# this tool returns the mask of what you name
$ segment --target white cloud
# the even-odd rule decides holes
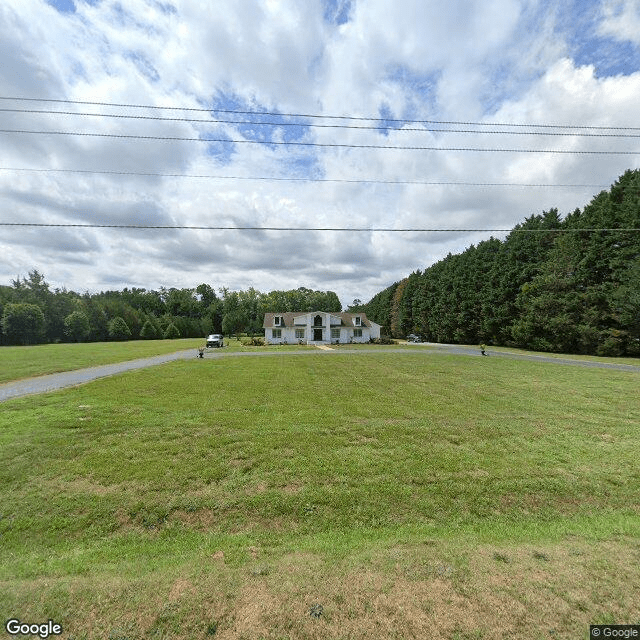
[[[216,99],[218,107],[270,109],[291,112],[420,119],[635,126],[640,80],[638,68],[616,77],[599,77],[591,65],[578,65],[571,57],[572,35],[543,2],[507,0],[481,4],[459,0],[439,5],[416,1],[351,3],[348,22],[338,25],[327,21],[322,1],[218,2],[208,9],[187,0],[175,1],[173,11],[149,1],[78,3],[76,13],[61,14],[41,0],[7,0],[0,9],[0,95],[196,108]],[[555,206],[565,213],[585,204],[598,188],[569,189],[280,181],[0,171],[0,220],[23,221],[303,227],[456,228],[509,228],[527,216]],[[52,282],[79,290],[121,286],[194,286],[198,283],[265,290],[303,286],[336,290],[346,305],[355,297],[366,299],[394,281],[490,234],[444,234],[61,229],[4,230],[0,242],[0,282],[36,267]],[[237,144],[214,156],[203,142],[65,136],[2,134],[2,166],[247,177],[304,175],[308,163],[319,176],[343,180],[573,184],[609,184],[639,157],[390,150],[377,148],[314,148]],[[309,128],[300,139],[331,144],[559,149],[638,149],[634,140],[409,131],[415,124],[396,130]],[[214,133],[238,140],[262,134],[265,129],[179,121],[155,121],[3,112],[1,128],[72,131],[185,138]],[[207,113],[0,101],[0,107],[39,108],[181,118],[208,118]],[[605,3],[599,33],[631,40],[624,23],[634,25],[638,3]],[[272,140],[293,134],[282,125]],[[343,4],[333,12],[346,17]]]
[[[622,41],[630,41],[640,46],[640,2],[637,0],[603,0],[602,10],[604,18],[600,26],[600,33]]]

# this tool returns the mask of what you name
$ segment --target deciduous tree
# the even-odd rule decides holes
[[[28,345],[43,342],[45,335],[45,318],[44,314],[39,306],[35,304],[25,303],[10,303],[4,306],[2,318],[2,331],[8,343],[15,344]]]
[[[90,331],[90,326],[88,317],[83,311],[75,310],[64,319],[65,333],[68,338],[75,342],[85,341],[89,337]]]

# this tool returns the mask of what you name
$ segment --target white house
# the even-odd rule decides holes
[[[266,313],[264,319],[265,339],[268,344],[320,344],[343,343],[362,343],[369,342],[370,338],[379,338],[381,326],[369,320],[364,313],[350,313],[313,311],[315,312],[298,312]]]

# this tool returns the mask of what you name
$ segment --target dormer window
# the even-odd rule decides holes
[[[358,316],[357,315],[354,319],[354,322],[355,326],[361,326],[361,318]]]
[[[278,316],[275,316],[274,319],[274,325],[277,326],[282,326],[282,317]]]

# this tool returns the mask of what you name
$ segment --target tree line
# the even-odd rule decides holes
[[[392,337],[404,337],[411,333],[421,334],[429,341],[472,344],[487,343],[544,351],[604,355],[640,355],[640,170],[629,170],[607,191],[600,192],[582,211],[577,209],[562,219],[556,209],[533,215],[515,227],[504,240],[492,238],[471,246],[462,253],[447,257],[423,271],[419,270],[377,294],[361,308]]]
[[[62,342],[89,342],[113,340],[162,339],[201,337],[211,333],[230,335],[241,333],[261,334],[264,314],[269,311],[308,311],[320,309],[331,311],[341,311],[341,304],[335,292],[314,291],[303,287],[295,290],[263,293],[251,288],[246,291],[231,291],[227,288],[220,288],[217,293],[209,284],[201,284],[194,288],[148,290],[141,288],[126,288],[120,291],[107,291],[93,294],[86,292],[82,294],[58,288],[52,290],[44,275],[37,270],[31,270],[26,277],[18,277],[8,286],[0,286],[0,345],[21,345]]]

